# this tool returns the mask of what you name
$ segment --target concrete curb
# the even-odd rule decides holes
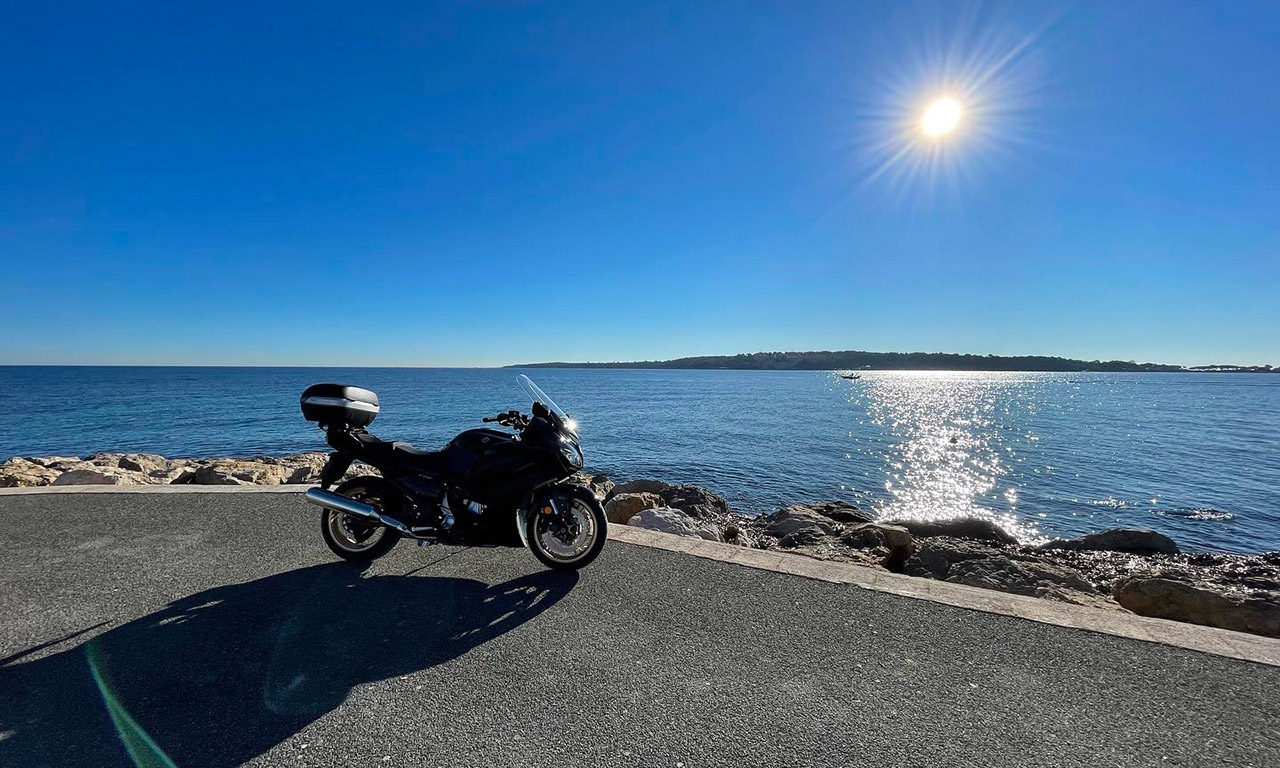
[[[1063,603],[886,572],[861,566],[817,560],[794,554],[748,548],[621,525],[611,525],[609,537],[615,541],[695,556],[752,568],[840,584],[1058,626],[1167,645],[1257,663],[1280,666],[1280,639]],[[43,494],[84,494],[303,493],[310,485],[250,486],[156,485],[130,486],[102,486],[86,485],[0,489],[0,497]]]
[[[738,565],[836,583],[969,609],[1065,627],[1173,646],[1252,662],[1280,666],[1280,640],[1232,631],[1059,602],[886,572],[861,566],[824,561],[776,551],[760,550],[626,526],[610,526],[610,538],[618,541],[732,563]]]
[[[48,494],[144,494],[221,493],[302,493],[314,486],[306,484],[264,486],[250,485],[124,485],[117,486],[105,485],[85,485],[47,486],[12,488],[0,488],[0,497],[8,496]]]

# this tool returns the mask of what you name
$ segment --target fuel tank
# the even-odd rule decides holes
[[[494,429],[482,428],[475,428],[463,432],[454,437],[444,448],[447,471],[455,476],[464,474],[475,464],[488,453],[492,453],[497,447],[510,445],[515,440],[511,434]]]

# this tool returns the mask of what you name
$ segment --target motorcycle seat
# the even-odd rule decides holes
[[[395,442],[391,444],[393,458],[400,463],[422,471],[433,472],[438,472],[442,470],[444,465],[444,453],[440,451],[431,451],[414,448],[411,444],[404,442]]]
[[[369,462],[375,466],[381,463],[396,463],[419,471],[439,473],[444,467],[444,452],[417,449],[409,443],[400,441],[386,441],[366,432],[361,432],[355,436]]]

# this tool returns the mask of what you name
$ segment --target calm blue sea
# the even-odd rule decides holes
[[[1096,374],[867,372],[856,382],[825,372],[602,370],[555,369],[526,371],[580,423],[589,468],[623,478],[650,477],[702,484],[725,495],[740,512],[760,512],[797,500],[846,499],[890,516],[943,517],[974,513],[994,516],[1025,539],[1074,534],[1116,525],[1151,527],[1169,534],[1188,548],[1248,552],[1280,549],[1280,376],[1261,374]],[[324,380],[358,384],[378,391],[384,408],[371,431],[431,448],[497,411],[526,406],[511,369],[390,369],[65,367],[0,367],[0,387],[10,405],[0,420],[0,457],[138,450],[192,458],[325,449],[321,433],[300,417],[296,399],[306,385]]]

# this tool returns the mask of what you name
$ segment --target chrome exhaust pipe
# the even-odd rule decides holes
[[[331,510],[350,514],[377,522],[381,522],[382,517],[373,506],[354,500],[320,488],[309,488],[304,495],[309,503]]]
[[[420,539],[424,537],[415,533],[401,522],[392,518],[381,514],[372,506],[317,487],[308,489],[305,493],[305,499],[311,504],[334,511],[351,514],[388,527],[410,538]]]

